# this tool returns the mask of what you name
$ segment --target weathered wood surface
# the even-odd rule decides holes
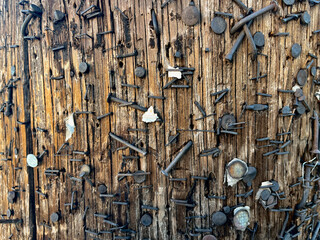
[[[101,8],[104,16],[86,20],[75,13],[80,6],[80,0],[63,0],[29,1],[43,8],[42,18],[33,18],[28,27],[28,36],[39,36],[40,40],[24,41],[20,29],[26,16],[19,11],[30,8],[29,4],[19,5],[17,0],[1,0],[0,5],[0,45],[7,47],[0,50],[0,63],[1,89],[11,78],[11,66],[15,65],[17,70],[16,78],[20,77],[13,92],[13,115],[8,118],[1,114],[0,119],[1,152],[8,158],[10,142],[12,161],[3,161],[0,175],[1,193],[0,213],[4,214],[8,208],[14,209],[14,218],[23,218],[23,224],[0,225],[1,239],[6,239],[12,234],[14,239],[92,239],[92,235],[85,233],[85,228],[96,232],[111,229],[111,225],[104,223],[102,218],[94,217],[94,213],[111,214],[110,220],[122,225],[128,222],[129,228],[136,231],[132,239],[183,239],[187,229],[212,227],[211,214],[227,205],[231,206],[244,203],[251,208],[251,229],[256,221],[259,226],[255,239],[276,239],[286,214],[264,210],[254,197],[262,181],[274,179],[280,183],[280,190],[285,192],[286,199],[279,202],[278,207],[294,207],[300,201],[303,191],[302,187],[289,188],[302,174],[301,163],[311,159],[310,151],[312,146],[312,112],[294,118],[290,128],[292,144],[287,147],[290,155],[262,157],[262,154],[272,149],[257,149],[255,139],[267,136],[276,140],[276,134],[287,130],[290,118],[279,118],[279,109],[287,105],[293,106],[294,98],[291,94],[278,93],[277,89],[291,89],[295,83],[295,78],[299,69],[306,66],[308,52],[319,55],[318,45],[319,37],[311,32],[320,28],[318,6],[311,8],[306,1],[287,8],[280,0],[280,11],[257,17],[250,30],[263,32],[267,43],[261,52],[269,56],[258,56],[261,74],[269,75],[257,82],[249,79],[257,75],[257,62],[252,62],[250,57],[251,47],[246,39],[241,45],[232,63],[226,61],[224,57],[237,37],[228,33],[236,20],[226,19],[228,26],[225,34],[215,35],[209,26],[215,11],[232,12],[237,18],[241,13],[239,7],[231,1],[194,1],[201,11],[201,23],[193,27],[187,27],[181,20],[181,13],[188,4],[188,0],[176,0],[161,9],[161,1],[138,0],[134,1],[112,0],[83,1],[82,10],[93,4]],[[254,194],[246,199],[235,197],[235,194],[250,191],[241,182],[231,189],[224,182],[225,165],[236,156],[258,169],[258,174],[253,183]],[[246,125],[237,136],[222,135],[218,138],[215,133],[181,132],[178,142],[166,147],[169,136],[176,134],[178,129],[216,129],[218,120],[225,113],[233,113],[239,121],[245,121]],[[168,65],[195,67],[190,89],[162,89],[170,80],[164,73]],[[54,156],[58,149],[65,142],[65,117],[76,111],[94,111],[94,115],[75,115],[76,130],[69,142],[69,150],[89,151],[88,155]],[[135,102],[144,107],[154,106],[164,122],[146,124],[141,121],[143,112],[113,103],[107,103],[107,95],[112,92],[120,98]],[[122,155],[130,155],[129,149],[116,151],[121,145],[108,137],[110,131],[131,142],[140,141],[139,147],[147,148],[148,154],[138,160],[122,161]],[[188,140],[193,140],[193,147],[172,171],[172,178],[187,178],[187,181],[173,182],[159,172],[166,167]],[[169,199],[185,199],[194,183],[192,176],[211,176],[209,181],[197,181],[193,199],[198,205],[193,209],[177,206]],[[86,182],[71,181],[68,176],[78,177],[81,163],[71,162],[69,158],[84,158],[84,162],[92,167],[92,172],[89,177],[94,184],[94,188]],[[311,23],[307,26],[300,25],[299,21],[292,21],[286,24],[281,23],[280,16],[307,10],[311,16]],[[117,173],[127,171],[143,170],[151,173],[144,184],[136,184],[131,176],[118,183]],[[319,110],[314,95],[318,89],[310,76],[303,90],[311,109]],[[213,229],[213,234],[220,239],[236,239],[238,232],[230,225]],[[259,112],[246,111],[240,119],[243,102],[269,104],[269,111]],[[45,149],[49,150],[37,168],[27,168],[26,155],[30,153],[37,155]],[[120,198],[100,198],[97,189],[100,183],[108,186],[108,193],[120,193]],[[120,12],[116,10],[117,5],[129,18],[130,38],[127,44]],[[218,158],[198,156],[202,150],[219,146],[222,152]],[[232,89],[218,104],[214,105],[214,98],[209,94],[225,88]],[[151,8],[155,11],[161,32],[159,45],[152,25]],[[7,196],[13,186],[19,186],[23,191],[18,193],[17,201],[13,204],[8,203]],[[151,227],[143,227],[139,221],[144,212],[148,212],[154,217]],[[300,58],[292,59],[290,50],[293,43],[302,44],[302,52]],[[201,115],[193,101],[198,101],[208,114],[215,112],[215,116],[196,121]],[[269,5],[270,1],[249,1],[243,2],[257,10]],[[58,24],[53,23],[55,9],[67,13],[66,19]],[[147,76],[142,79],[135,77],[134,70],[138,65],[147,68]],[[58,177],[45,176],[44,171],[48,168],[64,170]],[[64,203],[70,203],[72,191],[76,191],[76,209],[71,211]],[[79,73],[79,64],[83,60],[90,65],[89,74]],[[139,56],[118,60],[116,55],[133,52],[136,48]],[[113,12],[115,33],[98,36],[97,33],[111,30],[111,11]],[[116,91],[110,88],[109,71],[115,71]],[[290,32],[290,37],[269,37],[270,32]],[[50,223],[50,214],[60,212],[61,218],[58,223]],[[197,219],[189,222],[184,217],[192,215],[207,215],[206,219]],[[160,211],[148,211],[140,209],[142,204],[156,206]],[[108,239],[125,233],[116,232],[112,234],[101,234],[98,239]],[[115,199],[130,202],[129,207],[112,204]],[[208,195],[226,195],[228,200],[208,199]],[[148,132],[128,132],[128,128],[147,128]],[[113,111],[112,116],[97,121],[95,117]],[[122,87],[120,83],[137,84],[140,89]],[[271,98],[256,96],[257,91],[272,94]],[[92,85],[88,100],[84,99],[87,85]],[[148,95],[164,96],[166,100],[150,99]],[[183,55],[183,59],[177,59],[173,56],[178,49]],[[92,38],[75,38],[81,33],[88,33]],[[65,49],[53,52],[52,48],[64,44]],[[50,76],[55,76],[65,75],[62,80],[50,80]],[[35,193],[38,187],[46,194],[46,198]],[[8,99],[5,91],[0,94],[2,103]],[[36,127],[47,129],[47,133],[35,131]],[[43,221],[50,224],[51,228],[42,226]],[[250,236],[247,230],[243,235],[246,240]],[[85,220],[81,217],[89,206]],[[17,120],[30,123],[24,125],[18,124]],[[14,153],[15,148],[19,149],[17,157]],[[305,239],[304,232],[298,239]],[[18,49],[9,47],[18,44]]]

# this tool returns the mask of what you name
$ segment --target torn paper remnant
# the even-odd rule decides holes
[[[66,137],[65,141],[67,142],[71,137],[74,132],[75,126],[74,119],[74,115],[73,113],[71,114],[65,119],[66,125]]]
[[[156,113],[154,113],[154,109],[152,105],[147,111],[147,112],[144,113],[142,117],[142,121],[146,123],[156,122],[155,121],[159,118],[158,117]]]

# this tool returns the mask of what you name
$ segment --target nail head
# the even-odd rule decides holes
[[[141,224],[147,227],[151,225],[152,223],[152,216],[150,214],[146,213],[141,217],[140,221],[141,223]]]
[[[226,214],[220,211],[213,213],[212,217],[212,221],[213,225],[220,226],[224,225],[226,223],[227,219],[227,218]]]
[[[27,157],[27,162],[28,166],[32,167],[33,168],[37,167],[38,165],[38,161],[37,157],[33,154],[28,154]]]
[[[300,56],[302,50],[301,45],[300,45],[296,43],[292,45],[291,51],[292,57],[296,58]]]
[[[211,27],[214,33],[219,34],[221,34],[226,30],[227,24],[224,18],[217,16],[216,18],[215,16],[211,22]]]
[[[253,37],[254,41],[256,46],[261,48],[262,47],[265,45],[265,38],[263,33],[259,31],[255,33]]]
[[[89,65],[85,62],[81,62],[79,65],[79,71],[82,73],[87,73],[89,70]]]
[[[182,20],[186,25],[191,26],[195,25],[199,22],[200,18],[200,12],[197,7],[196,7],[192,1],[191,1],[188,7],[185,8],[182,13]]]
[[[308,73],[306,69],[300,69],[297,75],[297,81],[300,86],[304,86],[305,85],[307,81]]]
[[[146,73],[146,69],[142,67],[137,67],[135,70],[135,76],[140,77],[138,78],[142,78],[145,77]]]
[[[53,222],[57,222],[58,221],[60,217],[58,213],[56,212],[54,213],[52,213],[50,217],[50,220]]]

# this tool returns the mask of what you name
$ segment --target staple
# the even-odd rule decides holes
[[[39,40],[41,39],[37,36],[24,36],[24,40]]]
[[[312,59],[306,67],[306,69],[309,69],[314,62],[314,59]]]
[[[27,125],[31,122],[29,121],[23,122],[18,120],[15,121],[20,125]]]
[[[64,45],[60,45],[60,46],[55,47],[51,49],[53,51],[57,51],[65,49],[65,46]]]
[[[238,135],[238,133],[233,131],[223,130],[221,130],[221,133],[229,134],[234,135]]]
[[[107,101],[109,103],[112,101],[122,104],[130,104],[130,103],[122,99],[120,99],[114,96],[110,93],[108,96]],[[145,112],[148,110],[148,109],[139,105],[135,103],[133,103],[129,106],[131,107],[138,110]]]
[[[87,233],[97,236],[100,234],[98,233],[88,229],[85,229],[85,233]]]
[[[45,172],[56,173],[60,173],[60,170],[56,169],[46,169]]]
[[[291,140],[288,140],[288,141],[284,143],[284,144],[279,147],[281,149],[285,148],[287,146],[291,143]]]
[[[135,48],[133,53],[132,53],[121,55],[117,55],[116,57],[117,59],[121,59],[129,57],[137,56],[138,54],[138,52]]]
[[[183,131],[198,132],[208,132],[215,133],[215,131],[213,130],[207,130],[193,129],[177,129],[177,131]]]
[[[207,196],[207,198],[212,199],[217,199],[226,200],[227,199],[226,196],[221,196],[209,195],[211,196]]]
[[[308,53],[308,57],[309,56],[315,59],[317,59],[319,58],[315,55],[311,53]]]
[[[201,106],[199,102],[195,101],[194,103],[202,114],[204,116],[206,116],[206,112],[204,110]]]
[[[147,132],[148,132],[148,129],[144,129],[132,128],[128,128],[127,130],[128,132],[133,131]]]
[[[271,34],[269,35],[275,37],[282,36],[288,36],[291,34],[288,32],[277,32],[279,33]]]
[[[87,20],[97,17],[103,16],[103,13],[100,11],[96,11],[98,12],[87,13],[89,14],[85,15],[85,17]]]
[[[87,38],[85,37],[92,39],[93,39],[93,37],[86,33],[82,33],[82,34],[77,35],[74,37],[78,39],[83,38]]]
[[[104,118],[108,116],[112,116],[113,114],[113,112],[109,112],[109,113],[104,114],[97,117],[97,120],[102,120],[100,119]]]
[[[214,14],[215,15],[222,16],[230,18],[234,18],[233,14],[229,13],[215,11]]]
[[[100,194],[100,196],[99,194],[100,198],[106,197],[107,198],[112,198],[117,196],[117,194]]]
[[[157,207],[155,207],[147,205],[142,205],[141,208],[144,209],[153,210],[157,211],[160,209]]]
[[[97,10],[95,11],[100,10],[98,6],[94,5],[89,6],[87,9],[86,9],[80,12],[80,15],[83,16],[85,16],[83,15],[92,9],[94,9]]]
[[[35,192],[40,195],[46,198],[47,196],[47,195],[37,190]]]
[[[188,85],[171,85],[171,88],[190,88],[190,86]]]
[[[213,93],[209,94],[212,96],[216,96],[223,93],[228,92],[231,90],[227,88],[225,89],[224,89],[220,91]]]
[[[209,114],[205,116],[198,118],[195,119],[195,121],[201,120],[209,117],[212,116],[216,115],[216,113],[211,113],[213,114]]]
[[[52,227],[48,224],[45,222],[41,222],[40,225],[50,229],[52,229]]]
[[[272,95],[271,94],[261,93],[256,93],[256,95],[261,96],[268,97],[272,97]]]
[[[281,150],[277,149],[272,151],[262,154],[264,155],[262,156],[268,156],[279,152]]]
[[[193,216],[185,217],[186,220],[197,219],[203,219],[207,218],[207,215],[195,215],[197,216]]]
[[[51,173],[45,172],[45,175],[50,176],[57,176],[57,174],[55,173]]]
[[[264,137],[266,138],[261,138],[255,140],[258,142],[264,141],[268,141],[271,139],[268,137]]]
[[[170,178],[169,181],[187,181],[187,178]]]
[[[224,92],[220,95],[218,96],[214,103],[214,104],[218,104],[216,103],[220,102],[220,100],[229,92],[227,91],[225,92]]]
[[[179,79],[175,78],[174,79],[167,83],[163,88],[163,89],[167,89],[174,83]]]
[[[112,216],[110,215],[100,214],[98,213],[94,213],[94,216],[97,217],[104,218],[108,218]]]
[[[283,93],[294,93],[294,91],[293,90],[289,90],[279,89],[276,91]]]
[[[124,205],[128,206],[129,204],[129,202],[113,201],[112,204],[119,205]]]
[[[148,98],[159,99],[164,100],[167,98],[165,97],[159,96],[155,96],[149,95]]]
[[[42,132],[46,132],[44,133],[48,132],[48,130],[37,127],[36,126],[36,130]]]
[[[121,83],[121,86],[126,87],[132,87],[133,88],[140,89],[140,86],[129,84]]]

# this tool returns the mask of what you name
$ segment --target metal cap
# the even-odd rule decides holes
[[[195,25],[199,22],[200,18],[200,12],[196,6],[195,6],[193,1],[191,1],[188,7],[185,8],[182,13],[182,20],[186,25],[191,26]]]
[[[311,19],[311,18],[310,14],[306,11],[301,15],[300,19],[300,23],[303,25],[308,25],[310,23]]]
[[[142,67],[139,67],[135,68],[135,76],[140,77],[138,78],[142,78],[145,77],[146,73],[146,69]]]
[[[296,58],[300,56],[302,49],[300,45],[296,43],[292,45],[291,51],[292,57]]]
[[[220,211],[213,213],[212,217],[212,221],[213,225],[220,226],[224,225],[226,223],[227,219],[227,218],[226,214]]]
[[[85,62],[81,62],[79,65],[79,71],[82,73],[87,73],[89,70],[89,64],[88,64]]]
[[[224,18],[217,16],[216,18],[215,16],[211,22],[211,27],[214,33],[218,34],[222,34],[226,30],[227,24]]]
[[[308,73],[306,69],[300,69],[298,72],[297,77],[297,81],[300,86],[304,86],[305,85],[307,81]]]
[[[232,160],[227,166],[227,170],[230,176],[235,179],[240,179],[246,174],[248,169],[247,166],[243,161],[239,160]]]
[[[262,47],[265,45],[265,38],[263,33],[259,31],[255,33],[253,37],[254,41],[256,46],[261,48]]]
[[[266,189],[262,191],[260,195],[260,199],[264,201],[267,201],[271,194],[270,190]]]
[[[62,12],[58,10],[55,10],[54,13],[54,18],[56,21],[60,21],[64,19],[65,17],[65,13]]]
[[[53,222],[57,222],[59,219],[60,218],[59,213],[55,212],[56,213],[52,213],[50,217],[50,220]]]
[[[235,119],[234,115],[230,114],[228,114],[224,115],[221,119],[221,125],[223,129],[227,130],[229,129],[229,125],[235,123],[236,123],[236,119]]]
[[[79,176],[81,177],[89,175],[91,170],[89,165],[84,164],[83,166],[82,164],[80,171],[80,175]]]
[[[32,167],[33,168],[37,167],[38,165],[38,161],[37,157],[33,154],[28,154],[27,157],[27,162],[28,166]]]
[[[207,235],[203,237],[202,240],[217,240],[217,238],[215,236],[211,235]]]
[[[246,229],[247,225],[248,227],[249,217],[249,212],[245,210],[241,210],[237,212],[236,212],[235,216],[234,214],[233,222],[236,229],[241,230]]]
[[[134,178],[135,182],[140,184],[141,183],[145,182],[146,180],[146,175],[134,175]],[[139,170],[139,171],[134,172],[136,173],[145,173],[145,171]]]
[[[152,224],[152,220],[153,220],[151,215],[147,213],[145,213],[141,218],[140,220],[141,224],[147,227],[151,225]]]
[[[294,4],[295,2],[295,0],[283,0],[283,3],[288,6],[290,6]]]
[[[243,178],[243,179],[241,180],[247,184],[247,186],[251,186],[252,182],[252,180],[256,177],[257,173],[257,169],[254,167],[250,167],[252,166],[248,167],[248,171],[247,172]]]
[[[100,184],[98,187],[98,192],[101,194],[103,194],[107,192],[107,188],[104,184]]]

